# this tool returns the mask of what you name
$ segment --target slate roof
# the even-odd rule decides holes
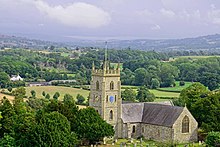
[[[160,104],[146,103],[125,103],[127,104],[122,104],[122,119],[124,123],[139,123],[137,122],[143,123],[156,125],[163,126],[171,127],[175,122],[179,116],[182,112],[184,108],[182,107],[173,106]]]
[[[142,117],[144,105],[144,103],[124,103],[126,104],[122,104],[122,118],[123,122],[127,123],[127,122],[131,123],[134,122],[132,123],[137,122],[142,122]]]

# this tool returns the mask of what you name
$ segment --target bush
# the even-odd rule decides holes
[[[184,86],[185,84],[185,82],[184,81],[180,81],[179,84],[179,86]]]
[[[209,132],[207,137],[206,138],[205,142],[208,146],[212,147],[219,146],[220,144],[220,132]]]

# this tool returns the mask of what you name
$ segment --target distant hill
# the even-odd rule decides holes
[[[133,49],[146,50],[165,51],[178,50],[203,50],[220,51],[220,34],[215,34],[217,35],[211,35],[198,37],[194,38],[174,39],[162,39],[154,40],[146,39],[126,40],[109,40],[108,42],[108,46],[109,48],[122,49],[129,48]],[[74,41],[73,40],[72,45],[84,46],[103,47],[104,41],[96,41],[82,40],[80,41]]]
[[[125,40],[108,40],[108,48],[121,49],[129,48],[133,49],[144,50],[167,51],[177,50],[192,50],[194,51],[199,50],[215,52],[219,52],[220,50],[220,34],[214,34],[216,35],[211,35],[198,37],[194,38],[174,39],[161,39],[155,40],[147,39]],[[0,47],[13,47],[29,48],[42,49],[52,45],[58,47],[64,47],[74,48],[78,46],[79,47],[96,47],[103,48],[105,43],[104,42],[106,41],[102,40],[89,40],[75,39],[70,42],[63,43],[44,41],[31,39],[27,39],[25,38],[12,36],[0,35]]]
[[[0,33],[0,48],[17,48],[34,49],[45,49],[51,46],[62,47],[66,45],[67,44],[61,43],[52,42],[48,41],[45,41],[33,39],[28,39],[23,37],[19,37],[6,35],[1,35]]]

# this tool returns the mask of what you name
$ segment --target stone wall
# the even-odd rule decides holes
[[[197,122],[191,114],[186,107],[185,107],[183,111],[179,117],[176,121],[173,126],[173,139],[178,142],[180,143],[189,142],[193,142],[197,141],[198,137],[197,130],[198,132],[198,124]],[[189,132],[187,133],[182,133],[182,121],[185,116],[188,116],[189,118]]]
[[[171,141],[172,139],[172,128],[163,126],[160,126],[148,124],[142,124],[141,129],[143,137],[148,140],[162,141]]]

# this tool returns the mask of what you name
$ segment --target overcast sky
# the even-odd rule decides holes
[[[35,38],[60,41],[70,40],[73,38],[106,39],[113,38],[125,39],[140,38],[154,39],[177,38],[194,37],[204,35],[220,33],[220,0],[0,0],[0,34],[5,34],[30,37]]]

